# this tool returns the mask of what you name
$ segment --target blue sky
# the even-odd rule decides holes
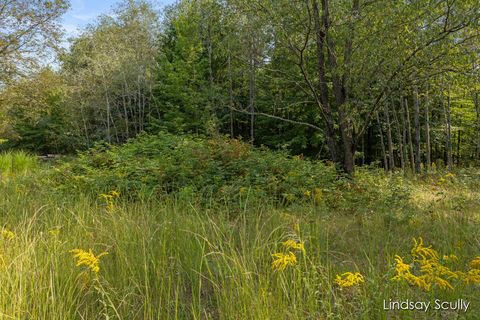
[[[62,23],[68,37],[74,36],[78,34],[78,30],[80,30],[90,23],[94,22],[99,15],[107,13],[111,11],[112,6],[113,6],[121,0],[70,0],[71,5],[70,9],[63,17]],[[158,8],[175,2],[175,0],[156,0],[152,2],[159,6]]]

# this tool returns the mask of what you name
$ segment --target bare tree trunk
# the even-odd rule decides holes
[[[329,0],[322,0],[322,10],[323,12],[322,19],[327,47],[328,59],[329,66],[332,72],[331,73],[333,88],[333,95],[335,99],[335,104],[338,115],[338,123],[340,130],[341,143],[343,148],[343,169],[349,174],[354,173],[354,135],[352,121],[348,118],[347,103],[347,95],[348,91],[346,85],[348,81],[349,69],[352,47],[352,40],[354,36],[354,23],[350,24],[350,33],[345,42],[345,70],[342,78],[339,73],[338,68],[337,57],[335,51],[336,46],[329,32],[330,28]],[[352,12],[352,16],[358,15],[359,9],[359,0],[353,0]]]
[[[229,49],[228,60],[228,67],[229,87],[229,94],[230,114],[230,137],[233,138],[234,136],[234,117],[233,110],[234,106],[233,93],[233,80],[231,66],[231,58],[230,51]]]
[[[452,171],[453,163],[452,155],[453,153],[452,149],[451,136],[451,126],[450,105],[450,90],[448,91],[447,100],[447,104],[445,104],[442,96],[442,102],[445,120],[445,145],[447,157],[447,162],[448,170]]]
[[[412,138],[411,129],[411,124],[409,110],[408,105],[408,101],[409,100],[405,99],[405,105],[404,103],[405,109],[405,113],[407,125],[407,131],[409,148],[410,156],[410,161],[412,172],[415,172],[415,164],[414,151]]]
[[[395,165],[393,147],[392,134],[391,125],[388,107],[385,103],[384,110],[385,118],[387,126],[387,142],[388,150],[389,158],[388,156],[389,164],[389,170],[392,171],[395,169]]]
[[[476,134],[475,132],[476,138],[475,159],[475,160],[479,160],[480,156],[480,116],[479,103],[479,99],[478,92],[475,92],[473,96],[474,105],[476,114],[476,128],[475,126]]]
[[[129,127],[128,114],[127,107],[126,96],[128,92],[127,81],[126,83],[125,75],[124,78],[124,92],[122,96],[123,107],[124,117],[125,126],[126,138],[127,140],[130,136],[129,131]]]
[[[417,174],[421,173],[421,157],[420,134],[419,107],[419,98],[418,89],[415,85],[414,90],[414,116],[415,136],[414,140],[415,146],[415,171]]]
[[[80,110],[83,127],[85,134],[86,143],[88,148],[90,148],[91,144],[90,143],[90,139],[88,131],[87,122],[87,120],[84,113],[84,104],[82,101],[80,104]]]
[[[255,48],[253,35],[251,39],[250,54],[249,61],[250,65],[249,76],[249,100],[250,122],[250,140],[252,144],[254,141],[254,134],[255,112],[255,76],[256,68],[254,52]]]
[[[386,152],[383,135],[383,132],[381,124],[378,113],[377,111],[376,116],[377,122],[379,130],[381,147],[383,158],[384,168],[386,172],[388,169],[388,164]]]
[[[429,101],[430,103],[428,96],[428,88],[427,91],[427,95],[425,101],[425,124],[426,144],[426,168],[427,172],[429,172],[431,168],[431,150],[430,131],[430,117],[429,112],[430,114],[429,107]]]
[[[399,148],[399,152],[400,162],[402,170],[403,172],[405,169],[405,163],[404,146],[404,142],[402,138],[401,129],[399,120],[395,108],[392,108],[395,124],[396,134],[396,138],[398,142]],[[393,107],[393,102],[392,105]]]
[[[111,142],[111,130],[110,126],[111,112],[111,108],[109,99],[108,92],[106,85],[106,81],[105,76],[103,69],[104,68],[100,68],[100,69],[102,73],[102,81],[104,89],[104,93],[106,102],[106,114],[107,112],[106,118],[107,140],[110,144]]]
[[[460,157],[461,142],[461,130],[458,130],[457,135],[457,161],[456,163],[458,167],[460,164],[461,155]]]
[[[313,15],[316,41],[317,67],[317,72],[319,80],[318,83],[318,98],[317,103],[322,112],[321,112],[324,117],[325,123],[325,134],[331,159],[334,163],[339,164],[341,160],[340,159],[337,141],[334,126],[333,113],[331,109],[328,94],[329,91],[325,74],[325,57],[324,53],[325,33],[322,29],[322,26],[320,20],[320,15],[317,0],[312,0]],[[317,93],[313,92],[314,96],[317,97]]]

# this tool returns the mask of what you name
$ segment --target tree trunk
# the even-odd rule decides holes
[[[254,134],[255,112],[255,80],[256,74],[255,76],[256,69],[255,71],[256,64],[255,66],[254,47],[254,41],[252,35],[252,41],[250,49],[250,56],[249,61],[250,59],[249,82],[249,101],[250,123],[250,140],[252,144],[254,141]]]
[[[354,145],[353,128],[352,123],[348,117],[347,104],[347,92],[346,83],[348,80],[350,55],[351,56],[352,41],[354,33],[354,27],[353,22],[350,26],[350,35],[346,38],[345,47],[345,70],[342,77],[340,77],[335,50],[335,44],[329,32],[330,28],[329,0],[322,0],[322,6],[323,12],[322,19],[327,47],[328,59],[328,63],[330,68],[333,87],[333,94],[335,102],[335,109],[338,113],[338,121],[340,132],[341,144],[343,148],[343,168],[346,173],[351,174],[354,172]],[[359,0],[353,0],[352,15],[355,16],[358,14],[359,6]]]
[[[407,132],[408,140],[410,155],[410,161],[412,172],[415,172],[415,166],[414,151],[412,138],[411,129],[411,124],[409,110],[408,105],[408,101],[406,98],[404,103],[405,109],[405,113],[407,125]]]
[[[419,98],[418,89],[415,85],[414,90],[414,116],[415,136],[414,140],[415,148],[415,171],[417,174],[421,173],[421,157],[420,134],[419,107]]]
[[[453,161],[452,157],[453,151],[452,152],[451,133],[451,126],[450,105],[450,91],[449,89],[447,96],[447,104],[445,104],[442,96],[442,102],[444,114],[445,122],[445,144],[448,170],[451,171],[453,166]]]
[[[234,136],[234,117],[233,110],[234,106],[233,93],[233,80],[231,66],[231,56],[230,51],[229,49],[228,59],[227,64],[228,62],[228,68],[229,88],[229,94],[230,114],[230,137],[233,138]]]
[[[381,124],[378,113],[377,111],[376,116],[377,122],[379,130],[381,147],[383,157],[384,169],[386,172],[388,169],[388,164],[385,146],[383,136],[383,132]]]
[[[430,113],[429,109],[429,105],[428,90],[427,91],[427,95],[425,101],[425,125],[426,145],[426,168],[427,172],[429,172],[431,168],[431,151],[430,130],[430,117],[429,113]]]
[[[387,142],[388,150],[389,170],[392,171],[395,169],[395,165],[393,148],[392,133],[390,119],[389,112],[387,104],[384,105],[384,110],[385,118],[387,126]]]
[[[405,163],[404,146],[404,142],[402,138],[401,130],[403,130],[404,129],[400,127],[400,123],[395,108],[392,108],[395,124],[396,133],[396,137],[399,147],[399,155],[402,172],[403,171],[405,170]],[[392,105],[393,107],[393,102]]]
[[[313,14],[316,42],[317,68],[317,72],[319,80],[318,83],[318,100],[320,109],[325,121],[325,134],[330,155],[332,161],[338,165],[341,161],[339,155],[338,146],[334,126],[333,113],[330,106],[328,95],[328,88],[325,73],[325,57],[324,53],[325,33],[322,29],[322,26],[320,20],[320,15],[317,0],[312,0]],[[312,92],[316,97],[317,93]]]
[[[460,161],[461,157],[460,158],[461,141],[461,132],[462,131],[458,130],[457,135],[457,161],[456,163],[458,167],[460,165]]]
[[[475,158],[475,160],[479,160],[480,156],[480,116],[479,103],[479,99],[478,92],[475,92],[473,96],[474,104],[476,115],[476,128],[475,126],[476,133],[475,131],[476,139]]]

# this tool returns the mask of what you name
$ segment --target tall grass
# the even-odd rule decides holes
[[[37,159],[33,156],[23,151],[11,151],[0,153],[0,176],[6,176],[23,175],[32,170],[36,168],[38,164]]]
[[[459,257],[458,268],[464,268],[470,259],[479,255],[479,212],[478,193],[454,182],[434,192],[444,192],[440,197],[429,198],[431,183],[413,184],[412,215],[406,220],[396,219],[396,203],[390,197],[385,205],[391,207],[391,216],[376,212],[354,214],[329,212],[315,204],[284,208],[264,203],[240,203],[237,208],[223,207],[217,203],[209,206],[194,205],[185,200],[169,197],[162,200],[129,201],[122,195],[114,200],[114,208],[108,211],[104,199],[95,195],[71,194],[67,197],[23,184],[0,182],[0,205],[3,215],[3,228],[15,233],[15,238],[0,237],[0,318],[5,319],[360,319],[422,318],[423,314],[404,311],[390,312],[383,310],[383,299],[431,300],[437,298],[452,301],[461,298],[471,301],[469,313],[428,311],[424,318],[439,319],[462,317],[475,320],[480,312],[480,299],[476,286],[457,285],[454,290],[435,289],[430,292],[389,280],[394,276],[394,255],[409,255],[412,237],[421,236],[442,254],[454,253]],[[282,242],[288,239],[305,240],[305,254],[296,251],[297,264],[280,271],[273,270],[271,253],[282,251]],[[97,275],[83,266],[77,267],[70,251],[75,248],[110,253],[100,259],[100,270]],[[334,284],[335,276],[346,271],[362,272],[366,282],[353,288],[340,288]],[[378,179],[367,177],[365,181],[378,183]],[[357,198],[357,205],[369,198]]]

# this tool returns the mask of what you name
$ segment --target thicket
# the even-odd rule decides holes
[[[402,219],[407,217],[411,208],[409,204],[411,182],[399,174],[385,175],[381,169],[365,168],[356,173],[355,179],[338,173],[332,163],[311,160],[289,155],[285,152],[254,147],[249,144],[221,136],[210,138],[197,135],[174,135],[167,133],[161,133],[157,135],[142,135],[122,145],[99,144],[75,158],[54,167],[43,181],[59,192],[74,193],[106,194],[110,191],[118,191],[122,196],[137,199],[161,198],[170,195],[187,202],[203,204],[210,202],[233,204],[251,202],[270,203],[276,206],[314,205],[316,210],[355,213],[387,212],[391,215],[399,214]],[[392,205],[400,209],[391,211]]]

